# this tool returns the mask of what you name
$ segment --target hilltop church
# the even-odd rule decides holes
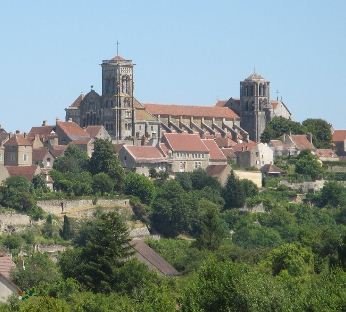
[[[225,101],[218,101],[214,106],[177,105],[146,103],[140,103],[134,96],[134,63],[117,55],[109,60],[103,60],[101,65],[102,71],[102,95],[98,94],[93,88],[85,95],[81,95],[66,109],[66,121],[71,120],[83,127],[91,125],[103,125],[115,141],[130,141],[145,144],[156,144],[164,133],[197,133],[203,138],[227,138],[235,142],[260,141],[260,137],[267,123],[275,116],[282,116],[290,120],[291,113],[283,102],[270,100],[270,82],[257,73],[252,74],[240,83],[240,99],[231,98]]]

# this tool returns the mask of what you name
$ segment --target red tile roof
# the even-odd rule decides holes
[[[179,275],[179,273],[176,269],[157,253],[145,243],[143,241],[139,240],[133,240],[132,242],[132,246],[136,252],[136,257],[137,257],[139,261],[143,262],[151,268],[163,274],[168,276],[172,276]]]
[[[225,107],[225,104],[229,101],[225,100],[218,100],[215,105],[217,107]]]
[[[209,176],[213,177],[217,177],[221,175],[225,170],[228,170],[228,165],[224,164],[226,165],[210,165],[206,168],[206,172]]]
[[[202,141],[199,135],[195,134],[179,133],[164,133],[163,137],[166,141],[170,149],[175,152],[209,152],[208,148],[206,146]]]
[[[239,143],[232,147],[233,151],[236,152],[249,151],[256,147],[258,143],[251,141],[248,142],[243,143]]]
[[[32,141],[29,140],[25,135],[21,134],[16,134],[12,136],[4,144],[4,146],[32,146]]]
[[[137,162],[148,162],[161,161],[165,161],[165,156],[161,153],[160,149],[154,146],[136,146],[124,145],[124,147],[134,158]]]
[[[235,158],[236,156],[234,151],[233,148],[222,148],[221,150],[225,156],[229,159]]]
[[[337,159],[338,157],[335,152],[331,149],[316,149],[316,151],[315,152],[317,157],[330,158],[335,158]]]
[[[224,107],[196,106],[174,105],[162,104],[144,104],[147,111],[153,115],[161,115],[182,116],[195,117],[220,118],[224,118],[233,120],[239,119],[239,116],[232,110],[228,108]]]
[[[82,138],[90,138],[90,135],[76,123],[71,121],[65,122],[61,121],[57,121],[57,128],[60,128],[64,134],[72,140],[78,140]]]
[[[9,255],[1,254],[0,255],[0,273],[8,279],[10,278],[10,274],[12,270],[13,269],[15,268],[15,264],[12,259]]]
[[[67,145],[55,145],[50,148],[50,152],[55,158],[59,157],[63,155],[67,147]]]
[[[332,137],[332,141],[335,142],[345,141],[346,139],[346,130],[335,130],[333,133]]]
[[[164,156],[168,156],[169,149],[167,145],[165,143],[161,143],[160,142],[159,147]]]
[[[37,172],[40,166],[34,165],[30,166],[5,166],[10,176],[20,176],[24,177],[30,181],[32,180],[34,176]]]
[[[237,143],[230,138],[228,137],[217,137],[215,140],[218,146],[221,147],[227,148],[230,147],[237,145]]]
[[[298,150],[313,150],[314,148],[313,144],[311,143],[307,137],[308,136],[303,134],[301,135],[290,135],[290,137],[293,143],[294,143]]]
[[[202,139],[203,143],[206,145],[209,150],[210,155],[209,160],[212,161],[226,161],[227,159],[226,157],[213,139]]]
[[[96,138],[100,131],[102,130],[103,126],[97,125],[93,126],[89,126],[84,130],[91,136],[89,137]]]
[[[262,172],[266,174],[282,174],[283,172],[283,170],[282,170],[276,166],[272,164],[267,164],[263,166],[262,165],[261,172]]]
[[[33,149],[32,152],[32,159],[33,163],[39,162],[43,160],[45,156],[49,153],[49,151],[46,147],[42,147],[42,148]]]
[[[46,138],[50,136],[53,130],[54,133],[54,126],[40,126],[38,127],[32,127],[29,133],[28,132],[28,137],[33,139],[37,134],[40,138]]]

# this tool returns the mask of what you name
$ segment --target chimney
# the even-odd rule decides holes
[[[20,134],[20,131],[18,130],[15,131],[16,134]]]
[[[24,139],[26,136],[26,132],[23,133]]]
[[[43,120],[42,125],[43,126],[47,126],[47,120]]]
[[[60,121],[60,120],[57,116],[56,119],[56,123]]]

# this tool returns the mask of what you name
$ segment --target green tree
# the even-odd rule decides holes
[[[36,201],[31,193],[32,189],[32,185],[26,178],[19,176],[13,176],[15,177],[10,177],[6,179],[1,187],[0,196],[0,204],[5,207],[9,207],[21,211],[28,212],[33,209],[34,209],[36,205]]]
[[[326,121],[322,119],[307,119],[302,122],[302,124],[305,128],[307,133],[311,133],[312,135],[312,139],[313,143],[316,148],[330,148],[332,139],[332,132],[331,130],[332,126]]]
[[[93,180],[92,183],[93,192],[96,193],[101,193],[102,195],[105,193],[112,193],[114,187],[114,183],[112,179],[105,173],[101,172],[102,173],[95,174],[92,179]]]
[[[35,191],[39,191],[45,193],[49,192],[50,191],[46,184],[46,182],[43,175],[42,174],[38,174],[33,177],[32,184],[35,190]]]
[[[61,237],[65,240],[68,240],[72,238],[74,234],[73,224],[72,226],[70,219],[67,215],[64,215],[63,226],[61,233]]]
[[[310,152],[311,151],[305,150],[307,151],[303,151],[299,154],[295,163],[295,169],[296,173],[309,176],[314,180],[320,177],[323,171],[322,166],[317,157]]]
[[[299,122],[295,122],[293,121],[280,116],[281,117],[275,117],[268,123],[267,124],[265,129],[261,136],[261,140],[263,143],[267,143],[271,140],[280,138],[283,134],[290,134],[288,133],[297,134],[303,134],[305,133],[305,129]]]
[[[46,219],[46,221],[43,227],[42,231],[45,237],[46,236],[48,238],[57,238],[59,235],[59,225],[58,221],[53,215],[49,214]]]
[[[126,225],[120,216],[114,212],[106,213],[102,213],[94,218],[86,221],[82,226],[79,236],[83,236],[75,240],[78,243],[75,249],[64,253],[59,262],[61,270],[64,276],[74,278],[89,289],[98,292],[110,292],[114,287],[116,270],[124,265],[125,261],[132,253]]]
[[[199,208],[202,212],[199,218],[198,231],[196,245],[199,248],[205,248],[210,250],[214,250],[218,249],[226,235],[226,227],[224,222],[220,216],[219,207],[215,204],[207,200],[203,199],[199,202]]]
[[[191,231],[191,220],[193,211],[197,211],[197,203],[195,198],[190,194],[185,192],[179,183],[173,180],[170,180],[162,185],[152,203],[151,222],[154,228],[162,234],[167,236],[174,237],[181,233]]]
[[[132,195],[139,197],[143,203],[148,204],[151,202],[154,196],[155,188],[153,182],[148,178],[142,175],[135,173],[131,172],[126,175],[125,182],[125,189],[124,187],[125,194]]]
[[[94,175],[102,172],[107,174],[114,180],[115,184],[115,188],[119,191],[123,189],[125,176],[124,171],[115,153],[114,152],[113,147],[111,141],[99,139],[96,139],[94,143],[94,151],[91,158],[90,157],[89,166],[90,172]]]
[[[252,181],[247,179],[244,179],[240,181],[241,187],[243,188],[245,197],[253,197],[257,195],[259,191],[257,185],[253,182]]]
[[[17,286],[24,290],[26,290],[36,286],[41,282],[45,282],[49,283],[57,281],[60,277],[60,274],[56,265],[56,264],[49,259],[48,255],[40,253],[35,253],[27,258],[26,257],[24,262],[25,268],[22,266],[18,266],[13,273],[13,279]]]
[[[268,260],[271,270],[271,271],[274,276],[286,272],[290,275],[298,277],[303,276],[307,274],[313,273],[314,265],[314,258],[312,252],[306,248],[302,247],[299,245],[293,243],[289,243],[280,246],[272,250],[268,256]]]
[[[233,171],[232,171],[228,178],[227,183],[224,189],[223,190],[223,197],[225,201],[225,207],[226,209],[233,208],[239,208],[244,206],[245,202],[245,194],[244,189],[238,178],[236,178]]]
[[[53,312],[70,312],[71,310],[65,300],[48,297],[30,297],[29,299],[23,302],[20,306],[19,312],[48,312],[46,311]]]
[[[65,173],[69,172],[76,173],[77,173],[88,170],[88,157],[87,153],[81,150],[81,149],[74,145],[69,145],[65,151],[63,156],[59,157],[54,161],[53,168],[54,169],[60,172]]]
[[[342,184],[335,181],[330,181],[325,184],[321,191],[318,204],[322,207],[329,205],[329,206],[337,208],[338,207],[346,207],[346,188]]]

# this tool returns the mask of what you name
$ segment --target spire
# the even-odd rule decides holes
[[[116,43],[117,49],[117,58],[119,55],[119,43],[117,39]]]

